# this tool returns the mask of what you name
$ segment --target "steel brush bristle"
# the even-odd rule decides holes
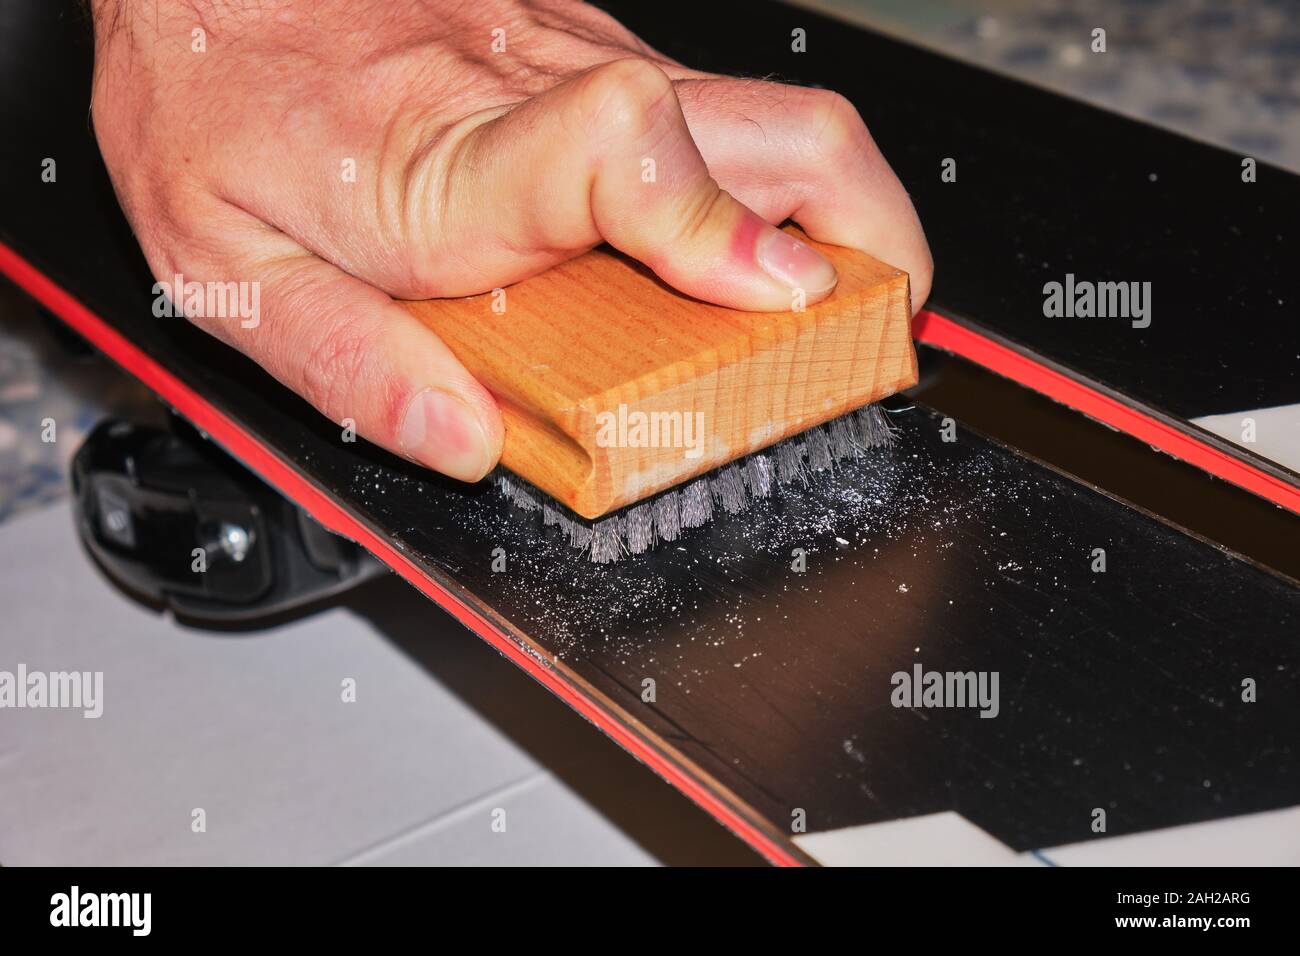
[[[700,527],[711,520],[716,509],[736,515],[783,488],[806,485],[812,474],[832,469],[836,462],[858,458],[870,450],[891,445],[895,433],[882,408],[873,404],[836,418],[655,496],[602,518],[586,519],[571,512],[534,486],[503,469],[495,474],[495,484],[514,506],[528,512],[540,512],[544,527],[557,527],[572,547],[586,551],[593,562],[604,564],[647,551],[659,542],[675,542],[686,530]]]

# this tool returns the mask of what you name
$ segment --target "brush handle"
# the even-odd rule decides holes
[[[603,246],[499,292],[465,298],[403,302],[404,306],[433,330],[500,402],[506,430],[502,464],[581,515],[593,519],[916,383],[916,357],[910,334],[908,275],[855,250],[816,243],[790,228],[834,263],[840,278],[831,298],[800,311],[752,314],[708,304],[677,293],[636,262]]]

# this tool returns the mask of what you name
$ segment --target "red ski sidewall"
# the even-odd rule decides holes
[[[1300,488],[1204,442],[1194,436],[1112,397],[1106,395],[1009,347],[996,342],[957,322],[934,312],[923,310],[914,318],[913,333],[917,341],[962,357],[1032,389],[1180,459],[1292,511],[1300,514]]]

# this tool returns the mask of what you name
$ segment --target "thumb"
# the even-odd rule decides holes
[[[717,186],[690,134],[671,80],[656,66],[644,60],[628,59],[607,63],[567,81],[495,118],[470,126],[437,162],[443,164],[442,202],[430,206],[440,210],[432,266],[442,295],[467,294],[530,275],[603,241],[642,261],[666,282],[689,295],[734,308],[759,311],[789,311],[797,294],[810,304],[831,294],[837,279],[833,265],[811,247],[776,228]],[[440,181],[417,169],[418,182]]]

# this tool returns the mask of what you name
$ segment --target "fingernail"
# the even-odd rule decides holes
[[[399,438],[403,452],[408,456],[440,472],[463,481],[472,482],[482,479],[491,466],[486,432],[478,417],[464,401],[438,388],[428,388],[416,395],[409,404],[402,423]]]
[[[812,299],[828,293],[835,285],[838,277],[834,266],[823,256],[809,245],[778,229],[770,228],[764,236],[759,239],[755,251],[758,264],[772,278],[793,289],[802,289],[808,298]]]

